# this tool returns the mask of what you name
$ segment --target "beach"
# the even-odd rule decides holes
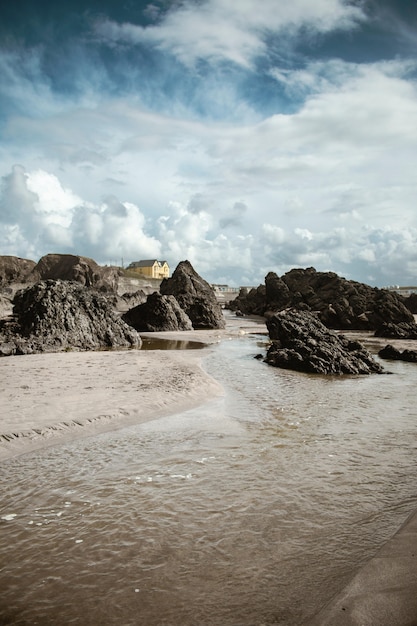
[[[248,333],[264,332],[264,325],[257,320],[244,320],[230,316],[225,330],[143,334],[144,342],[148,337],[202,343],[204,349],[172,350],[133,350],[90,352],[72,352],[19,356],[0,359],[0,381],[1,431],[0,462],[37,451],[40,464],[44,449],[55,446],[57,460],[61,444],[91,438],[91,446],[98,435],[161,419],[169,433],[166,419],[223,396],[224,390],[221,380],[205,372],[203,360],[215,344],[241,337]],[[394,536],[383,543],[373,556],[355,570],[324,608],[316,607],[316,617],[304,623],[319,626],[338,624],[353,626],[401,626],[416,624],[416,566],[417,517],[412,514]],[[128,491],[130,483],[136,488],[165,480],[155,465],[155,474],[122,482]],[[257,546],[261,556],[251,557],[270,568],[270,577],[275,569],[261,541]],[[187,471],[171,473],[169,480],[191,486]],[[16,504],[14,509],[6,509],[3,524],[14,524],[12,517],[18,509]],[[44,526],[53,514],[46,510],[41,519]],[[200,525],[207,523],[199,519],[194,529],[198,538]],[[87,462],[96,471],[96,455]],[[62,517],[57,518],[62,528],[66,515],[64,507]],[[279,530],[273,526],[270,530],[272,539]],[[98,506],[90,492],[92,510]],[[114,532],[120,532],[120,523],[114,522]],[[279,554],[286,549],[279,540]],[[203,467],[209,462],[203,458],[199,467]],[[44,546],[53,546],[46,536]],[[291,422],[289,433],[297,433]],[[234,439],[225,429],[222,435]],[[269,458],[275,463],[276,456],[273,452]],[[96,528],[97,521],[95,517],[91,528]],[[238,486],[235,498],[241,498]],[[133,531],[129,522],[127,535]],[[120,564],[120,556],[115,556],[115,562]],[[255,569],[255,579],[262,574]],[[83,546],[88,544],[86,531]],[[233,511],[233,517],[239,516],[239,511]],[[259,498],[254,484],[254,497]],[[188,446],[185,435],[182,445]],[[283,619],[282,624],[295,622]],[[87,505],[81,499],[79,507]],[[97,615],[92,606],[91,616]],[[74,521],[74,527],[78,529],[78,521]],[[54,528],[50,522],[48,533]],[[314,554],[314,540],[310,547]],[[108,617],[108,624],[116,623]],[[75,495],[64,497],[74,500]],[[107,487],[112,489],[113,479]],[[25,517],[23,512],[16,519]],[[300,560],[308,558],[300,554]],[[225,525],[233,524],[231,519]]]
[[[200,350],[125,350],[47,353],[0,358],[0,401],[1,411],[0,434],[0,461],[41,448],[116,429],[184,411],[222,394],[221,384],[205,372],[201,365]],[[179,342],[196,342],[208,346],[265,327],[259,320],[242,322],[232,317],[226,329],[155,333],[143,333],[143,339],[156,338]]]

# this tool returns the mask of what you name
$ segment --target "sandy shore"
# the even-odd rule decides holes
[[[0,366],[0,461],[52,445],[185,411],[223,393],[222,385],[206,373],[202,366],[203,357],[213,344],[247,333],[265,331],[265,325],[258,320],[241,319],[230,315],[225,330],[143,334],[144,338],[149,336],[180,341],[198,341],[208,346],[201,350],[143,350],[57,353],[1,358]],[[417,512],[404,526],[355,576],[352,580],[309,624],[316,626],[334,625],[359,626],[403,626],[417,624],[417,569],[416,564]]]
[[[241,320],[231,317],[225,330],[154,333],[144,333],[144,339],[149,336],[180,341],[200,342],[208,346],[202,350],[138,350],[54,353],[7,357],[0,359],[0,461],[44,447],[138,423],[187,410],[223,393],[221,384],[208,375],[202,367],[202,359],[209,346],[229,338],[260,329],[264,330],[265,326],[256,321]]]

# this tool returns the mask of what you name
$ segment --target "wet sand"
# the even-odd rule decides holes
[[[185,411],[223,393],[222,386],[202,369],[202,350],[123,350],[115,351],[51,353],[6,357],[0,359],[0,461],[48,446]],[[200,342],[208,346],[248,332],[266,329],[259,321],[240,321],[232,316],[226,330],[144,333],[143,338],[149,336],[171,340]]]
[[[227,329],[218,331],[193,331],[178,333],[152,333],[153,337],[177,340],[200,341],[208,346],[203,350],[143,350],[57,353],[0,358],[0,461],[52,445],[181,412],[223,393],[221,384],[208,375],[202,367],[202,357],[212,344],[250,332],[265,332],[265,327],[256,320],[241,320],[231,317],[228,321]],[[343,589],[309,622],[310,626],[417,626],[417,513],[415,513],[388,543],[357,572],[350,583]]]

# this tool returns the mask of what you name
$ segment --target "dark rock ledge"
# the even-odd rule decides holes
[[[406,349],[402,351],[402,352],[390,344],[381,349],[378,354],[381,358],[389,360],[400,360],[408,362],[412,362],[417,363],[417,350],[412,350]]]
[[[272,342],[265,358],[265,362],[276,367],[306,372],[331,375],[383,373],[383,368],[376,362],[368,351],[357,341],[351,341],[323,325],[314,313],[289,310],[273,314],[266,322],[270,338]]]
[[[92,350],[116,348],[136,348],[141,346],[140,335],[130,326],[124,322],[114,310],[106,297],[97,291],[74,282],[57,280],[42,281],[17,293],[13,301],[13,317],[0,321],[0,356],[7,356],[15,354],[30,354],[40,352],[57,352],[69,350]]]

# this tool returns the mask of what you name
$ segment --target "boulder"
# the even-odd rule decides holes
[[[256,315],[263,316],[267,310],[266,287],[265,285],[260,285],[256,288],[249,289],[245,287],[241,288],[238,295],[234,300],[229,302],[228,307],[231,310],[244,315]]]
[[[6,286],[12,283],[23,283],[27,275],[32,271],[36,264],[34,261],[29,260],[14,256],[0,256],[0,287],[4,288]]]
[[[392,323],[383,323],[375,332],[375,336],[384,338],[411,339],[417,339],[417,324],[413,321],[411,322],[404,322],[396,324]]]
[[[310,312],[305,312],[290,310],[272,315],[266,322],[270,338],[272,342],[265,359],[268,364],[278,367],[312,373],[340,375],[341,374],[359,374],[382,373],[383,369],[372,357],[368,351],[358,342],[349,340],[323,325],[316,315]]]
[[[115,295],[114,305],[117,310],[124,313],[136,306],[145,302],[146,302],[148,296],[142,288],[134,292],[126,292],[121,295]]]
[[[27,277],[26,282],[34,283],[50,279],[55,280],[62,280],[75,282],[87,287],[92,287],[103,292],[117,292],[118,278],[121,272],[119,268],[99,266],[94,260],[87,257],[65,254],[47,254],[41,258]]]
[[[0,326],[0,355],[19,354],[26,354],[38,352],[54,352],[70,350],[96,350],[106,348],[136,348],[141,346],[140,335],[120,318],[103,294],[73,282],[48,280],[40,282],[17,293],[13,301],[13,320],[3,320]]]
[[[389,344],[379,351],[378,354],[381,358],[391,360],[400,360],[408,362],[417,362],[417,351],[411,350],[406,349],[402,352],[390,344]]]
[[[177,266],[171,278],[166,278],[161,282],[160,291],[161,295],[173,295],[176,299],[191,321],[194,329],[213,329],[225,327],[225,321],[223,316],[221,307],[216,298],[214,290],[209,284],[196,273],[189,261],[182,261]]]
[[[374,330],[384,322],[401,323],[405,322],[409,323],[414,320],[412,313],[405,305],[403,299],[396,293],[386,290],[371,287],[362,283],[347,280],[332,272],[318,272],[313,268],[293,269],[279,278],[275,273],[269,272],[265,279],[265,285],[241,294],[228,306],[233,310],[240,310],[246,314],[264,315],[270,312],[276,312],[290,308],[318,312],[320,320],[329,328],[351,330]]]
[[[406,307],[410,310],[413,315],[417,314],[417,293],[412,293],[406,298],[404,298],[404,303]]]
[[[143,332],[168,331],[179,331],[192,330],[193,328],[190,318],[186,314],[179,305],[175,297],[171,295],[163,295],[156,292],[148,296],[146,302],[135,307],[126,312],[123,316],[123,320],[138,331]]]

